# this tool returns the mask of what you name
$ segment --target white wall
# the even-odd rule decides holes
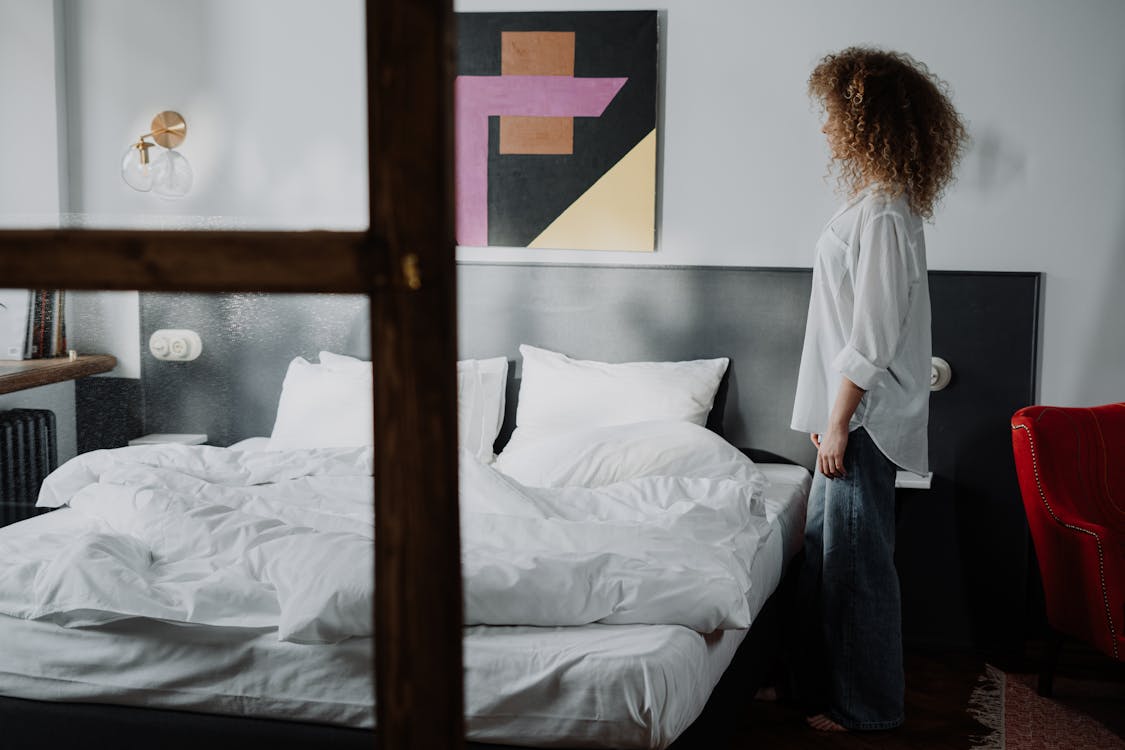
[[[64,210],[65,175],[62,171],[65,160],[60,158],[63,135],[58,116],[57,80],[61,72],[57,64],[56,27],[56,4],[43,0],[0,0],[0,166],[0,228],[49,228],[58,226],[60,211]],[[76,453],[74,384],[65,382],[0,396],[0,410],[19,408],[51,409],[56,415],[58,452],[60,463]]]
[[[366,112],[362,8],[361,0],[192,0],[64,0],[65,13],[71,210],[83,225],[104,227],[362,229],[367,227]],[[196,185],[186,198],[174,202],[131,190],[120,178],[119,163],[128,145],[148,130],[152,116],[167,108],[185,115],[189,131],[180,151],[192,163]]]
[[[60,135],[58,127],[56,88],[55,6],[52,2],[41,0],[0,0],[0,118],[0,168],[4,177],[0,181],[0,228],[45,228],[57,226],[60,209]]]
[[[974,147],[928,234],[931,268],[1045,272],[1040,400],[1063,405],[1125,399],[1125,297],[1116,293],[1125,275],[1125,58],[1118,38],[1125,27],[1125,4],[1115,0],[995,0],[991,2],[900,0],[749,2],[742,0],[682,0],[668,4],[661,35],[663,72],[658,250],[654,255],[461,247],[460,260],[780,266],[809,266],[815,237],[837,200],[823,178],[827,156],[816,115],[804,94],[806,75],[821,55],[852,43],[872,43],[910,51],[948,81],[974,135]],[[270,0],[151,0],[136,14],[139,0],[63,0],[67,26],[70,207],[96,225],[334,227],[366,226],[362,12],[359,0],[325,3]],[[182,149],[196,167],[197,186],[189,198],[175,204],[132,192],[116,176],[121,153],[157,110],[170,107],[184,111],[191,131]],[[652,8],[644,0],[459,0],[457,11]],[[50,5],[39,0],[0,0],[4,12]],[[51,61],[38,46],[25,45],[22,60]],[[126,361],[140,361],[111,341],[104,348]],[[95,314],[80,309],[72,321]]]
[[[868,43],[908,51],[952,85],[955,103],[968,120],[975,143],[955,184],[927,232],[931,268],[1044,272],[1040,400],[1063,405],[1125,400],[1125,296],[1117,292],[1125,278],[1125,45],[1125,4],[1116,0],[994,0],[984,3],[967,0],[807,0],[797,3],[696,0],[669,3],[661,33],[663,77],[658,252],[650,254],[460,247],[459,260],[778,266],[811,266],[814,240],[837,200],[824,177],[827,155],[816,112],[805,95],[806,76],[822,54],[850,45]],[[650,9],[655,4],[642,0],[458,0],[457,11]]]
[[[110,292],[71,291],[67,293],[68,346],[81,353],[100,353],[111,354],[117,358],[117,367],[103,375],[107,377],[141,378],[139,293],[134,291]]]

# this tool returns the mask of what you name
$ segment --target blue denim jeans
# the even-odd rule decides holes
[[[793,663],[796,695],[812,713],[822,713],[851,730],[874,730],[898,727],[904,720],[904,683],[899,582],[894,562],[896,466],[880,451],[863,428],[851,431],[844,458],[845,478],[831,479],[816,471],[811,488],[805,532],[805,556],[798,582],[798,616]]]

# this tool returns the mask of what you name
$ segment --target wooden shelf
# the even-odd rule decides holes
[[[65,357],[31,360],[0,360],[0,394],[8,393],[84,377],[113,370],[117,363],[116,358],[110,355],[93,354],[79,356],[73,360]]]

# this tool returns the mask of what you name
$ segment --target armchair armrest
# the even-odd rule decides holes
[[[1056,629],[1087,640],[1104,652],[1120,660],[1125,658],[1125,536],[1111,529],[1089,522],[1068,524],[1053,523],[1041,524],[1033,535],[1047,601],[1048,620]]]

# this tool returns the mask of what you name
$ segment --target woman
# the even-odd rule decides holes
[[[818,453],[805,530],[805,560],[800,575],[800,619],[796,687],[809,712],[809,726],[827,731],[890,729],[902,724],[904,695],[899,588],[893,557],[895,525],[894,483],[897,466],[923,474],[927,469],[927,425],[931,352],[929,295],[922,220],[931,218],[935,203],[950,180],[966,140],[966,131],[941,82],[908,55],[867,48],[850,48],[824,58],[812,72],[808,86],[827,116],[823,127],[847,202],[829,221],[818,241],[811,298],[791,427],[809,433]]]

